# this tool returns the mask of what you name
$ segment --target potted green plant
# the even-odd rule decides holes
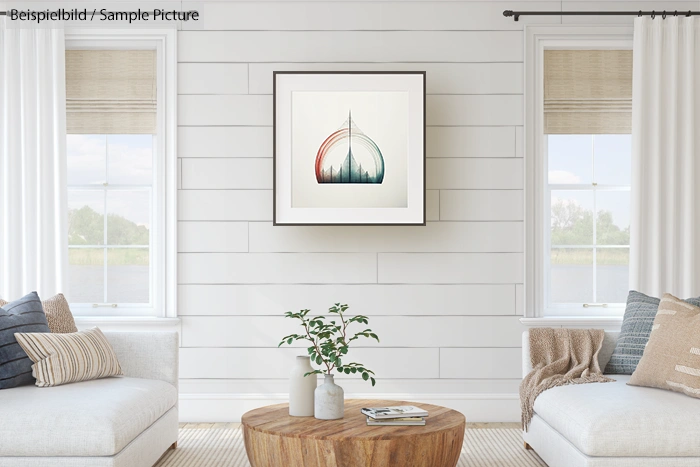
[[[357,315],[347,318],[343,315],[350,307],[346,304],[335,303],[328,311],[331,316],[309,316],[310,310],[306,309],[296,313],[286,312],[285,317],[299,320],[304,332],[300,334],[291,334],[284,337],[278,347],[285,344],[290,345],[296,341],[306,341],[311,344],[306,349],[311,362],[322,368],[306,372],[303,377],[314,376],[318,374],[324,374],[324,383],[315,389],[314,396],[314,417],[321,419],[338,419],[343,417],[344,405],[344,392],[342,388],[334,383],[334,371],[340,374],[358,374],[366,381],[370,381],[373,387],[376,383],[373,372],[360,363],[343,361],[348,353],[351,343],[361,338],[375,339],[378,343],[380,338],[370,329],[352,333],[347,328],[354,323],[368,325],[369,317],[362,315]]]

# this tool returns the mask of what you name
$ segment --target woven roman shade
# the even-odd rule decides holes
[[[67,134],[156,134],[156,50],[67,50],[66,58]]]
[[[632,76],[632,50],[544,50],[544,134],[631,134]]]

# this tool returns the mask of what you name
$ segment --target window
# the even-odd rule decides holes
[[[526,215],[525,278],[525,318],[548,318],[549,324],[559,324],[558,317],[563,317],[566,323],[576,323],[578,318],[592,324],[599,317],[622,316],[629,287],[631,149],[632,29],[627,27],[555,26],[537,26],[526,30],[525,77],[525,180]]]
[[[154,134],[100,135],[69,134],[67,138],[68,222],[69,264],[68,275],[69,285],[68,294],[72,303],[90,305],[94,307],[107,306],[133,305],[150,307],[152,303],[151,236],[154,219],[153,161],[154,157]]]
[[[625,303],[629,286],[629,268],[631,135],[615,134],[581,135],[569,135],[549,134],[546,141],[548,173],[546,193],[551,207],[547,232],[548,246],[548,260],[545,267],[547,278],[547,310],[581,312],[583,308],[608,308]]]
[[[175,206],[176,174],[174,144],[174,83],[165,88],[166,77],[175,81],[175,49],[165,46],[175,39],[173,31],[118,31],[72,30],[67,32],[66,71],[68,228],[68,273],[66,293],[75,314],[95,316],[175,316]]]

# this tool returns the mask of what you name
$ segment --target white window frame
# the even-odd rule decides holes
[[[525,73],[525,111],[524,122],[525,166],[525,276],[524,318],[520,321],[527,325],[576,325],[587,326],[600,324],[619,325],[624,307],[588,308],[587,314],[582,309],[565,311],[561,308],[547,310],[547,280],[545,263],[548,257],[546,248],[549,236],[545,221],[549,218],[546,147],[546,138],[544,134],[544,51],[549,49],[556,50],[609,50],[632,49],[633,30],[631,26],[608,26],[569,25],[565,26],[526,26],[524,67]]]
[[[177,31],[172,29],[109,29],[65,28],[66,49],[98,50],[103,49],[145,49],[157,51],[157,134],[154,140],[153,216],[154,222],[151,228],[151,257],[150,306],[94,307],[90,304],[71,305],[72,312],[78,317],[89,317],[82,320],[94,323],[96,318],[121,319],[134,322],[135,317],[177,318],[177,120]]]

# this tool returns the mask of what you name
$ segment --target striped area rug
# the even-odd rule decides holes
[[[250,467],[245,451],[242,432],[239,426],[224,427],[217,428],[181,427],[177,450],[169,450],[155,467]],[[537,467],[546,465],[535,453],[524,449],[521,432],[517,429],[467,429],[458,467]]]

